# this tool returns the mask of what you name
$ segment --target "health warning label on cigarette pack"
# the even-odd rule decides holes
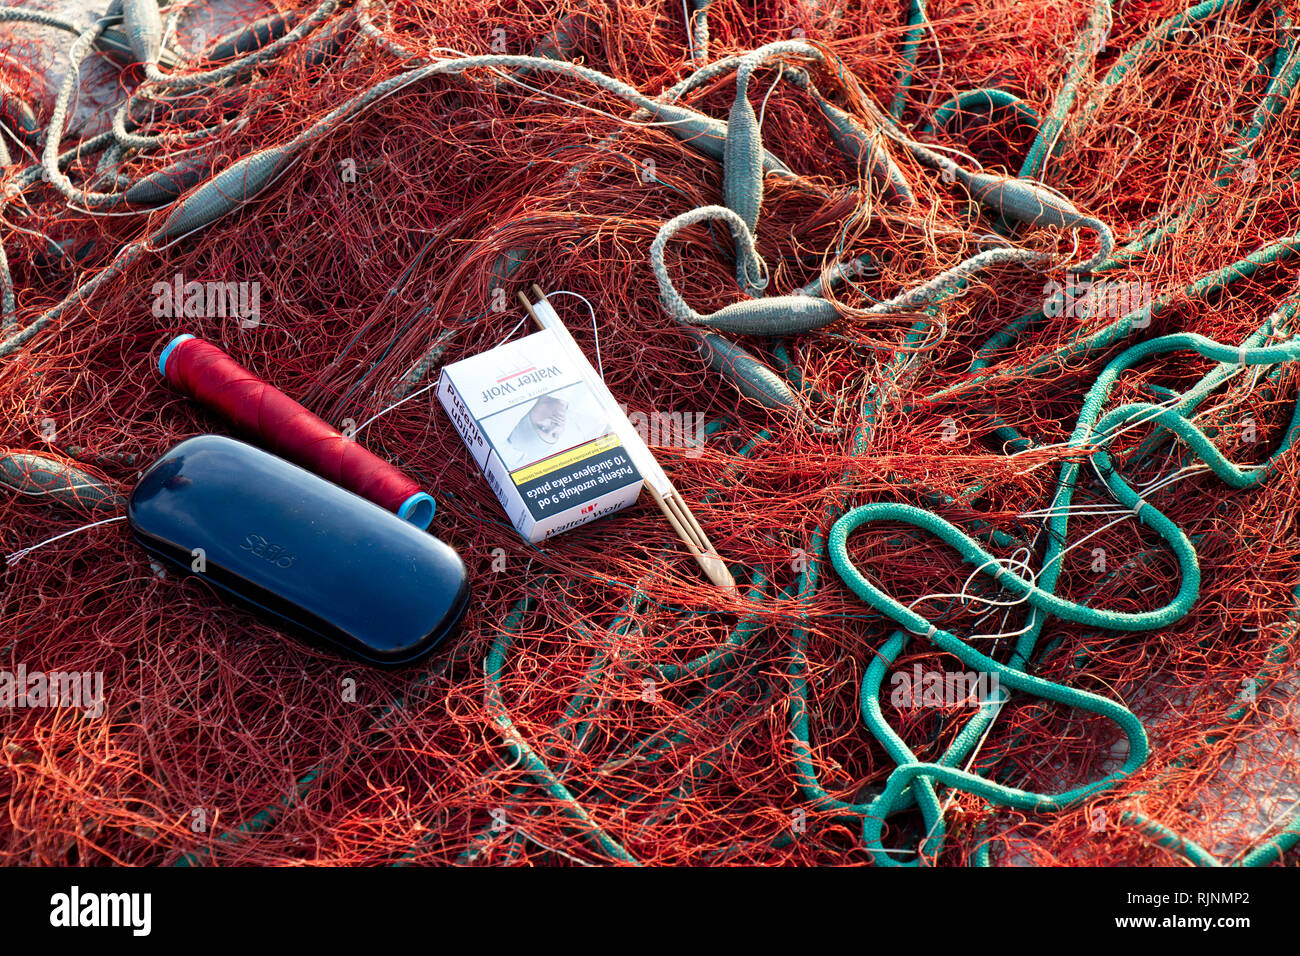
[[[612,493],[641,482],[642,478],[618,438],[613,435],[607,435],[586,444],[512,473],[511,478],[533,518],[539,521],[573,508],[585,506]]]

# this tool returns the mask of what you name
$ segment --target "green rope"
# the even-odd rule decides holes
[[[1112,17],[1110,0],[1099,0],[1088,17],[1062,84],[1047,116],[1041,124],[1037,136],[1031,145],[1019,173],[1019,177],[1032,179],[1040,176],[1049,154],[1056,155],[1060,147],[1058,140],[1085,76],[1089,73],[1112,22]]]
[[[920,47],[924,37],[928,20],[925,8],[925,0],[909,0],[907,27],[901,47],[903,63],[897,80],[898,88],[890,107],[890,113],[895,120],[901,121],[906,105],[906,94],[910,87],[914,76]]]
[[[863,837],[878,864],[895,863],[880,840],[885,818],[917,800],[929,827],[916,862],[937,855],[943,839],[942,822],[935,817],[935,782],[979,796],[998,805],[1036,811],[1065,809],[1115,785],[1144,762],[1149,749],[1142,722],[1124,706],[1103,697],[1033,677],[1023,670],[1048,616],[1110,630],[1153,631],[1178,621],[1192,608],[1199,590],[1199,568],[1193,543],[1168,517],[1147,502],[1116,472],[1106,447],[1121,428],[1135,421],[1148,421],[1179,436],[1219,479],[1238,489],[1261,483],[1291,446],[1292,430],[1264,466],[1242,468],[1225,459],[1201,429],[1176,409],[1139,402],[1101,414],[1102,406],[1122,373],[1150,356],[1188,350],[1207,358],[1246,365],[1267,365],[1300,359],[1300,342],[1233,348],[1192,333],[1165,336],[1127,349],[1105,368],[1086,396],[1069,446],[1084,449],[1114,499],[1133,511],[1139,522],[1159,535],[1178,560],[1181,580],[1175,597],[1163,607],[1141,612],[1110,611],[1067,600],[1054,594],[1067,548],[1069,511],[1082,463],[1073,460],[1062,463],[1046,527],[1048,544],[1042,569],[1032,580],[1021,576],[944,518],[914,506],[890,503],[860,506],[837,520],[828,544],[833,564],[844,582],[872,608],[901,625],[870,665],[861,690],[864,721],[897,764],[883,791],[863,815]],[[1053,795],[1024,791],[951,766],[954,756],[964,757],[970,743],[1000,708],[1003,700],[988,701],[938,763],[921,763],[883,719],[877,698],[886,670],[907,644],[907,632],[924,635],[939,648],[979,671],[997,676],[1002,686],[1108,718],[1117,724],[1129,741],[1125,765],[1098,780]],[[993,659],[885,593],[859,572],[847,550],[848,535],[864,525],[881,521],[902,522],[932,534],[956,550],[963,561],[1030,606],[1029,625],[1018,637],[1013,655],[1006,664]],[[1297,402],[1290,429],[1300,423],[1300,406]]]
[[[932,133],[945,130],[948,124],[957,116],[976,115],[990,116],[999,109],[1010,110],[1021,123],[1038,128],[1040,124],[1040,118],[1037,112],[1019,97],[997,87],[985,87],[966,91],[945,101],[934,113],[931,119],[920,128],[923,133]]]

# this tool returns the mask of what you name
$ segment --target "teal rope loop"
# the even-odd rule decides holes
[[[930,121],[921,127],[922,134],[945,130],[949,123],[958,116],[975,115],[991,116],[997,110],[1008,110],[1024,124],[1038,129],[1040,122],[1039,114],[1019,97],[1007,91],[994,87],[984,87],[963,92],[944,102],[934,113]]]
[[[1227,346],[1197,334],[1183,333],[1159,338],[1128,348],[1105,368],[1086,396],[1069,446],[1084,449],[1114,500],[1133,510],[1138,522],[1157,533],[1174,554],[1181,574],[1176,596],[1163,607],[1139,612],[1109,611],[1065,599],[1054,594],[1066,549],[1069,513],[1081,466],[1079,461],[1063,462],[1047,524],[1048,542],[1042,570],[1031,580],[1007,568],[998,558],[941,516],[917,507],[895,503],[870,504],[853,509],[834,523],[827,548],[840,579],[862,600],[900,626],[869,665],[860,696],[864,723],[897,764],[883,791],[865,810],[862,820],[863,839],[878,865],[897,864],[881,841],[886,818],[915,804],[920,808],[928,829],[914,864],[933,859],[941,849],[944,833],[935,785],[940,784],[981,797],[997,805],[1038,812],[1068,809],[1117,784],[1145,762],[1150,749],[1143,724],[1128,708],[1108,698],[1034,677],[1024,669],[1048,615],[1108,630],[1148,631],[1171,625],[1191,611],[1199,591],[1200,574],[1194,544],[1174,522],[1143,498],[1116,472],[1107,446],[1125,426],[1145,421],[1178,437],[1215,475],[1235,489],[1262,483],[1290,448],[1300,421],[1300,401],[1296,405],[1286,436],[1264,465],[1243,468],[1229,461],[1182,409],[1143,403],[1126,404],[1101,416],[1101,408],[1122,373],[1150,356],[1185,350],[1224,363],[1259,366],[1300,359],[1300,339],[1272,346]],[[938,648],[981,672],[996,675],[1001,686],[1113,720],[1128,739],[1128,754],[1122,767],[1095,781],[1055,794],[1028,792],[953,766],[965,758],[1006,699],[988,700],[939,762],[920,762],[885,720],[877,699],[886,673],[908,642],[908,633],[924,635]],[[994,660],[884,592],[865,577],[848,554],[848,539],[859,527],[881,521],[901,522],[930,533],[954,549],[967,564],[1030,607],[1030,622],[1007,663]]]

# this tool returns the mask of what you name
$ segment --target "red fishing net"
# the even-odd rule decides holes
[[[514,532],[430,390],[368,424],[363,443],[438,499],[432,531],[463,555],[475,593],[460,636],[414,667],[381,672],[287,638],[194,580],[155,567],[117,522],[90,527],[10,560],[0,595],[0,670],[102,675],[103,713],[36,705],[0,710],[0,859],[9,864],[870,863],[861,817],[812,795],[869,807],[899,763],[864,725],[859,698],[866,672],[898,625],[853,595],[824,557],[830,524],[853,505],[898,501],[934,512],[987,544],[1011,568],[1039,569],[1060,462],[1083,460],[1057,593],[1107,612],[1161,607],[1179,590],[1179,566],[1158,537],[1127,519],[1069,438],[1086,394],[1108,361],[1139,340],[1192,331],[1236,348],[1275,315],[1268,342],[1290,337],[1297,298],[1295,248],[1214,289],[1194,283],[1300,231],[1292,5],[1222,3],[1171,29],[1181,2],[1117,3],[1109,21],[1057,0],[874,4],[717,0],[707,6],[708,60],[694,61],[685,12],[674,2],[416,2],[367,7],[368,32],[347,8],[244,75],[147,101],[152,147],[125,151],[114,172],[132,182],[195,155],[209,171],[296,137],[353,96],[412,67],[373,34],[422,56],[547,53],[587,65],[654,98],[704,63],[787,39],[808,41],[849,71],[812,70],[819,92],[862,120],[900,95],[902,127],[944,156],[1013,177],[1060,110],[1035,177],[1111,228],[1120,247],[1167,225],[1161,240],[1094,278],[1092,299],[1063,269],[1094,254],[1091,232],[1001,225],[943,175],[893,148],[916,203],[890,203],[836,146],[809,97],[769,62],[749,84],[765,147],[794,173],[767,177],[756,233],[772,296],[807,286],[831,261],[865,255],[868,267],[833,299],[861,311],[1004,241],[1055,256],[1052,269],[996,265],[927,315],[853,315],[803,335],[734,338],[792,381],[801,413],[762,407],[706,367],[690,336],[662,306],[648,251],[665,220],[723,200],[723,168],[613,94],[559,73],[489,67],[414,80],[315,137],[256,199],[180,242],[149,245],[0,363],[0,448],[70,464],[125,495],[140,471],[182,437],[231,426],[167,386],[156,370],[159,349],[180,331],[203,337],[339,430],[357,426],[435,380],[439,366],[519,335],[518,289],[573,290],[592,302],[606,383],[650,428],[651,446],[738,579],[731,596],[708,583],[660,514],[646,503],[531,548]],[[1192,610],[1167,626],[1132,633],[1050,618],[1024,670],[1123,703],[1148,729],[1151,753],[1136,773],[1063,810],[1034,812],[940,785],[944,834],[927,863],[1172,864],[1189,858],[1159,827],[1229,862],[1294,826],[1300,763],[1294,696],[1298,478],[1294,450],[1283,450],[1268,481],[1234,490],[1149,422],[1128,428],[1109,445],[1117,469],[1194,542],[1202,578]],[[35,181],[5,205],[3,241],[17,298],[13,334],[101,273],[125,245],[154,235],[170,211],[86,208]],[[980,582],[951,549],[900,524],[864,527],[848,544],[857,567],[880,588],[1004,663],[1028,607]],[[1109,719],[1014,693],[961,764],[1002,786],[1052,794],[1102,778],[1125,761],[1127,742]],[[1300,383],[1293,364],[1232,369],[1195,409],[1195,421],[1238,466],[1268,462],[1284,441]],[[681,297],[705,315],[740,299],[727,227],[697,223],[670,243],[665,264]],[[880,696],[884,716],[920,761],[939,761],[978,709],[962,696],[919,706],[888,677]],[[1121,376],[1105,407],[1187,394],[1220,363],[1183,352],[1152,356]],[[89,520],[60,501],[2,491],[0,552],[16,553]],[[969,669],[917,635],[888,669],[905,677]],[[1158,305],[1148,323],[1090,349],[1077,340],[1116,322],[1107,295]],[[884,843],[908,863],[934,827],[908,809],[889,816]],[[219,315],[161,299],[177,281],[235,286]],[[685,95],[690,108],[725,120],[735,95],[734,70]],[[191,35],[207,16],[197,3],[177,31],[178,71],[209,69]],[[590,356],[597,340],[577,298],[551,299]],[[96,178],[95,155],[63,166],[78,186]],[[11,141],[10,182],[37,157]],[[332,27],[343,40],[322,54],[308,43]],[[1054,281],[1071,307],[1043,310]],[[119,76],[123,94],[142,78],[136,66]]]

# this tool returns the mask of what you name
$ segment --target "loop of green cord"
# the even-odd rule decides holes
[[[1233,348],[1193,333],[1161,337],[1129,348],[1107,366],[1088,393],[1069,445],[1086,450],[1114,499],[1135,511],[1136,519],[1159,535],[1177,557],[1181,579],[1176,596],[1164,607],[1136,613],[1111,612],[1060,598],[1054,592],[1066,548],[1069,510],[1081,468],[1077,460],[1062,464],[1050,516],[1046,523],[1048,544],[1042,569],[1033,581],[1003,567],[994,555],[942,517],[917,507],[886,502],[858,507],[839,519],[832,529],[827,550],[840,577],[862,600],[912,634],[925,634],[939,648],[979,671],[997,676],[1001,686],[1114,720],[1128,739],[1128,754],[1123,767],[1092,783],[1055,794],[1029,793],[952,766],[967,755],[974,726],[981,732],[1003,701],[989,701],[940,763],[921,763],[886,723],[877,699],[887,669],[907,643],[907,634],[897,631],[870,665],[862,688],[862,710],[867,727],[898,763],[883,792],[862,814],[863,837],[878,865],[898,864],[881,840],[886,817],[919,802],[928,832],[912,864],[935,857],[942,845],[943,832],[934,785],[941,784],[982,797],[998,805],[1033,811],[1056,810],[1074,806],[1121,781],[1146,760],[1149,745],[1141,721],[1123,705],[1102,697],[1031,676],[1023,669],[1048,615],[1109,630],[1157,630],[1182,618],[1193,606],[1199,589],[1199,569],[1193,544],[1167,516],[1141,498],[1115,470],[1106,446],[1119,430],[1135,420],[1148,421],[1180,438],[1221,480],[1238,489],[1264,481],[1276,461],[1288,451],[1300,419],[1298,402],[1287,435],[1264,466],[1242,468],[1225,459],[1205,433],[1177,409],[1143,403],[1128,404],[1101,416],[1101,409],[1121,373],[1150,356],[1185,350],[1225,363],[1267,365],[1300,359],[1300,340],[1271,346]],[[930,533],[955,549],[964,561],[1030,606],[1031,628],[1021,637],[1009,662],[995,661],[885,593],[861,573],[848,553],[848,536],[866,524],[898,521]]]

